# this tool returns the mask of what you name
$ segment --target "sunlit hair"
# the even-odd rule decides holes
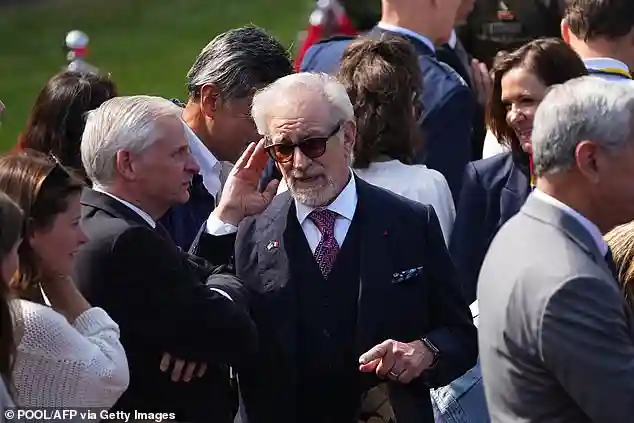
[[[344,51],[337,77],[346,89],[353,106],[357,123],[357,135],[354,146],[353,168],[366,168],[381,155],[398,160],[405,164],[413,164],[417,153],[422,149],[422,133],[420,127],[420,121],[422,117],[422,105],[421,100],[423,85],[417,54],[409,41],[402,36],[387,36],[379,39],[364,38],[351,42]]]
[[[81,149],[81,154],[83,165],[89,179],[97,186],[107,187],[112,181],[115,174],[115,170],[117,152],[121,150],[127,150],[134,153],[140,153],[154,144],[162,137],[163,123],[165,117],[181,119],[182,109],[171,101],[160,97],[139,95],[137,96],[116,97],[105,102],[98,108],[89,113],[82,138]]]
[[[14,354],[16,344],[14,334],[14,318],[9,303],[9,281],[5,281],[0,274],[0,376],[10,385]],[[4,192],[0,192],[0,262],[4,262],[13,249],[19,241],[22,235],[23,221],[23,214],[18,205],[7,195]]]
[[[80,194],[84,186],[83,182],[60,164],[56,158],[31,150],[11,154],[0,158],[0,189],[15,201],[24,212],[25,220],[23,227],[23,240],[19,249],[19,270],[10,284],[12,291],[19,297],[27,299],[37,298],[39,294],[39,285],[43,276],[41,263],[28,241],[29,235],[36,230],[46,230],[51,228],[57,216],[67,210],[69,205],[69,200],[72,196]]]
[[[634,311],[634,221],[617,227],[605,235],[605,239],[611,249],[616,267],[618,272],[618,280],[622,286],[625,298],[631,310]]]
[[[30,113],[24,130],[20,136],[19,145],[20,149],[31,149],[45,153],[54,153],[64,165],[78,171],[82,171],[80,152],[81,137],[84,130],[86,115],[88,111],[95,109],[107,100],[117,95],[116,87],[110,77],[88,73],[84,73],[72,71],[64,71],[52,77],[41,90]]]

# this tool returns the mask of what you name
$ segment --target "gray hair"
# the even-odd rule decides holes
[[[333,119],[337,121],[355,121],[354,109],[344,86],[334,77],[324,73],[295,73],[279,79],[260,91],[254,96],[251,113],[260,135],[268,135],[268,122],[276,106],[288,101],[298,100],[304,96],[312,95],[323,100],[330,106]]]
[[[292,64],[289,53],[279,41],[269,35],[263,30],[256,27],[249,26],[228,31],[217,36],[201,51],[187,75],[187,86],[190,96],[194,97],[198,94],[197,90],[203,85],[211,84],[227,99],[243,98],[252,95],[255,90],[293,72]]]
[[[87,175],[95,185],[105,187],[113,181],[117,152],[123,150],[139,153],[151,146],[161,137],[161,122],[166,117],[180,118],[183,110],[165,98],[138,95],[140,96],[118,97],[110,99],[103,103],[95,110],[89,111],[81,142],[81,156],[83,165]]]
[[[533,149],[534,171],[537,176],[562,172],[570,169],[575,164],[575,151],[578,144],[585,140],[590,140],[613,152],[618,151],[627,145],[632,138],[634,126],[634,85],[603,80],[595,76],[584,76],[553,87],[546,96],[538,108],[535,116],[531,140]]]

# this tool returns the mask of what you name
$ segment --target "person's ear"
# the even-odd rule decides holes
[[[563,40],[566,44],[570,44],[570,40],[571,36],[570,28],[565,18],[561,20],[560,25],[560,30],[561,36]]]
[[[348,156],[351,157],[356,139],[356,123],[353,121],[349,121],[344,124],[342,129],[343,133],[343,142],[344,148]]]
[[[575,160],[577,167],[587,180],[594,183],[598,182],[600,178],[600,173],[602,161],[600,156],[601,154],[601,150],[598,145],[590,141],[582,141],[575,147]]]
[[[220,104],[220,96],[218,91],[214,85],[210,84],[204,84],[200,89],[200,99],[201,109],[204,115],[209,118],[213,118]]]
[[[126,150],[120,150],[116,152],[115,161],[115,166],[118,172],[124,179],[129,180],[133,180],[136,178],[135,171],[135,167],[133,158],[132,153]]]

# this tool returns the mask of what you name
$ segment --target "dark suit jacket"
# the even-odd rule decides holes
[[[476,298],[476,287],[480,268],[492,239],[502,225],[520,210],[530,191],[529,173],[527,160],[523,157],[514,159],[512,153],[503,153],[489,158],[469,163],[465,171],[463,187],[457,209],[456,218],[450,240],[449,248],[453,261],[464,284],[463,288],[467,301],[471,304]]]
[[[359,287],[356,351],[359,355],[388,338],[408,342],[427,336],[442,352],[442,358],[434,369],[425,372],[424,376],[408,385],[394,384],[391,388],[391,398],[400,423],[433,421],[428,388],[445,385],[473,366],[477,359],[476,332],[469,309],[462,296],[453,266],[446,249],[438,220],[432,207],[415,203],[367,183],[357,178],[358,207],[361,239]],[[254,360],[254,365],[240,374],[240,386],[249,423],[294,423],[297,368],[296,334],[297,312],[291,288],[295,282],[289,278],[289,264],[285,250],[294,247],[283,243],[287,219],[295,219],[295,208],[290,194],[286,192],[277,196],[261,215],[246,220],[241,224],[236,240],[236,273],[248,286],[251,293],[251,311],[259,333],[259,359]],[[422,267],[422,271],[409,279],[399,280],[398,272]],[[368,388],[379,381],[372,375],[367,375],[366,381]],[[271,241],[279,241],[279,248],[270,248]],[[276,357],[268,361],[263,357]]]
[[[471,74],[470,65],[471,58],[466,51],[460,40],[457,40],[456,46],[453,50],[447,43],[437,47],[436,52],[436,56],[438,60],[452,67],[465,81],[469,87],[473,90],[474,86]],[[473,117],[473,128],[471,143],[471,160],[478,160],[482,158],[482,154],[484,142],[486,136],[485,117],[485,110],[483,106],[476,102]],[[475,97],[478,94],[473,91]]]
[[[239,366],[253,356],[257,342],[254,325],[247,313],[243,287],[236,278],[226,275],[214,276],[210,285],[221,289],[233,298],[233,303],[204,284],[216,269],[201,258],[191,257],[176,247],[170,239],[161,235],[136,213],[122,203],[105,194],[87,188],[82,196],[82,226],[91,241],[81,247],[76,260],[75,279],[84,295],[92,305],[104,308],[120,327],[122,343],[126,351],[130,368],[130,386],[115,406],[115,410],[127,410],[176,412],[178,421],[198,422],[205,421],[232,422],[236,398],[229,387],[228,365]],[[182,359],[208,364],[207,374],[188,383],[171,383],[169,374],[160,372],[159,364],[164,351]],[[215,253],[210,242],[201,249],[207,254]]]
[[[422,126],[426,141],[425,149],[418,159],[418,163],[423,163],[445,175],[455,201],[459,195],[463,171],[471,156],[472,121],[476,105],[476,99],[468,86],[464,84],[452,68],[438,61],[433,51],[425,44],[416,38],[408,37],[417,52],[424,83],[422,102],[425,113]],[[340,37],[313,45],[306,53],[301,65],[301,71],[308,71],[332,73],[336,72],[344,50],[352,38],[348,37]],[[376,28],[366,35],[376,37],[393,33]]]

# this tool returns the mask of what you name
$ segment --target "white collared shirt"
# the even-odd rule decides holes
[[[221,173],[223,170],[223,165],[204,144],[189,126],[183,121],[190,150],[197,162],[199,166],[205,188],[215,199],[217,206],[222,189]],[[238,228],[234,225],[223,222],[211,214],[207,219],[205,228],[207,233],[215,236],[219,236],[229,234],[236,232]]]
[[[184,122],[183,122],[190,150],[197,162],[200,168],[200,173],[203,179],[203,183],[206,189],[212,196],[216,197],[220,194],[222,186],[220,178],[220,173],[222,168],[222,164],[204,144],[189,126]]]
[[[628,66],[624,63],[616,59],[605,57],[607,58],[593,58],[583,59],[583,61],[589,71],[600,71],[606,73],[599,73],[593,75],[595,76],[609,81],[633,83]]]
[[[348,183],[334,201],[326,208],[337,213],[337,218],[335,222],[334,232],[335,238],[339,246],[342,246],[352,221],[356,208],[358,200],[354,175],[350,172],[350,179]],[[312,251],[314,253],[322,237],[322,235],[318,228],[312,220],[308,218],[309,214],[317,208],[308,206],[295,200],[296,215]]]
[[[147,213],[140,208],[135,205],[112,194],[108,192],[104,189],[97,186],[92,187],[93,190],[104,194],[118,201],[126,206],[137,214],[147,222],[152,228],[156,228],[156,223],[152,217]]]
[[[597,226],[592,222],[580,213],[564,203],[536,188],[532,194],[540,200],[558,208],[574,218],[588,231],[602,254],[604,257],[608,251],[608,246],[603,237],[601,232]]]
[[[433,43],[430,39],[423,35],[415,32],[411,30],[394,25],[383,22],[379,22],[377,25],[378,28],[395,33],[417,39],[423,43],[434,52],[436,51],[435,45]]]
[[[452,30],[450,37],[447,43],[452,50],[453,50],[456,48],[457,42],[457,35],[455,30],[456,29]]]

